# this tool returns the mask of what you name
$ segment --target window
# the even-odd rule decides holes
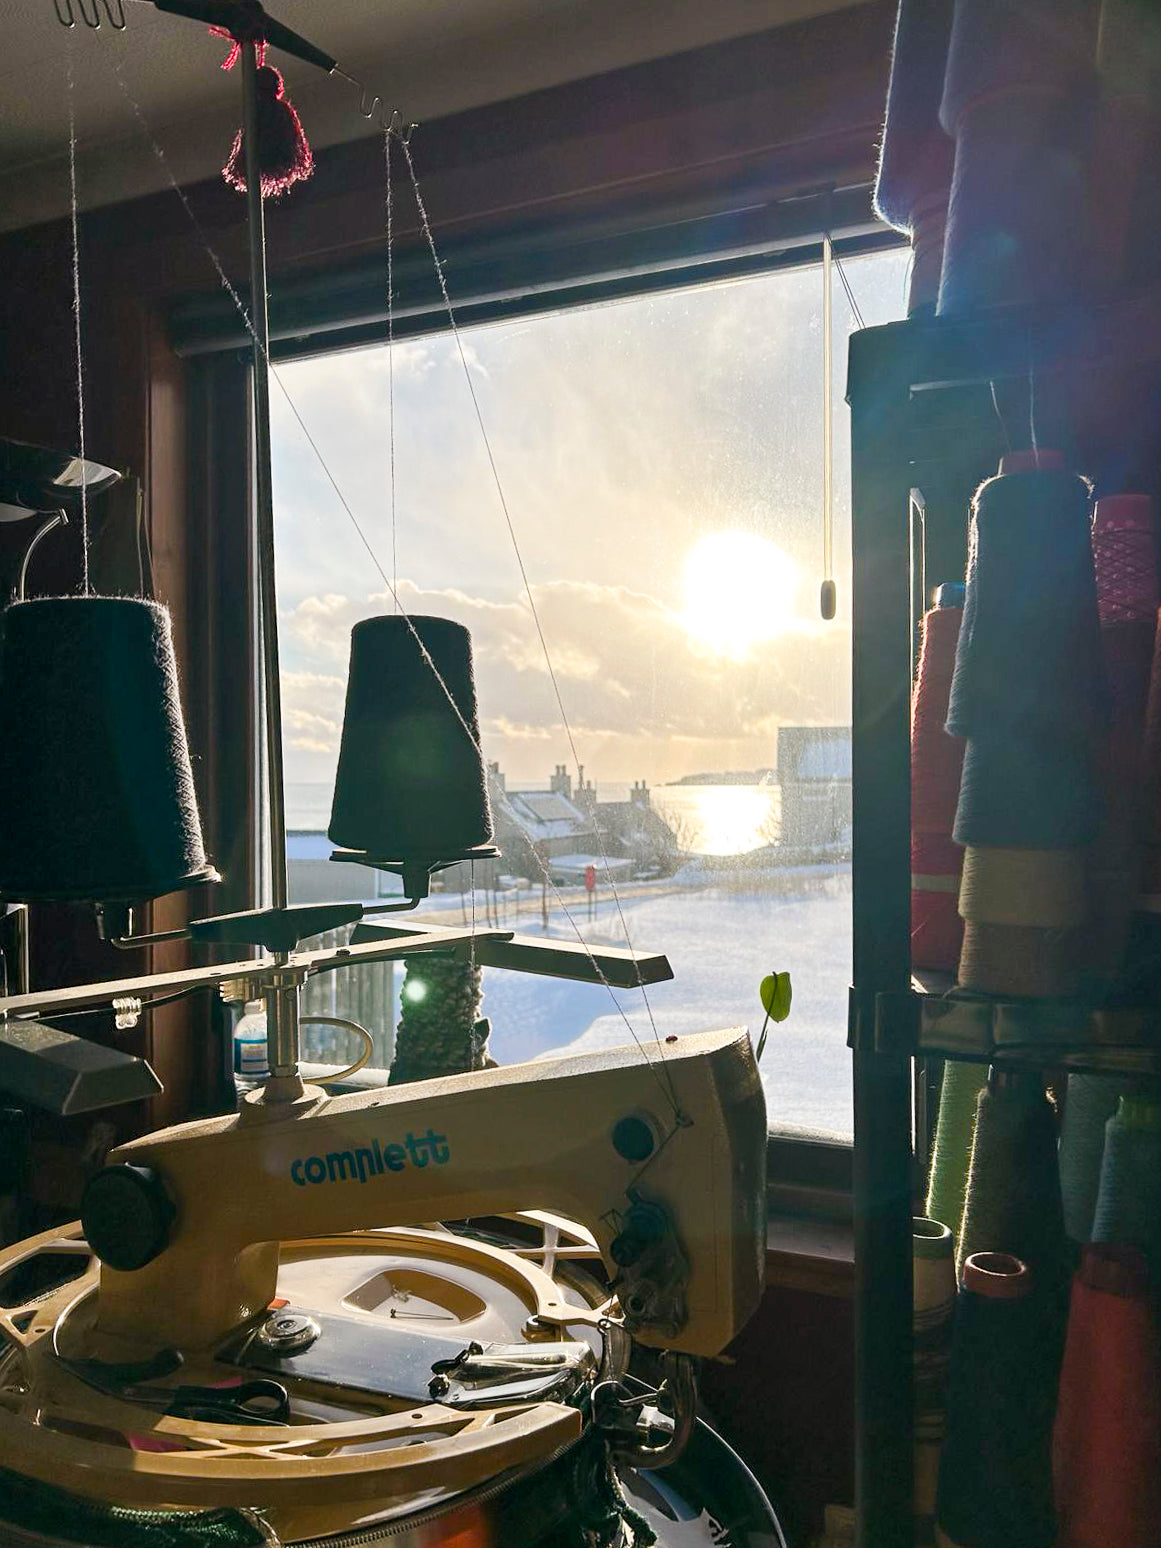
[[[449,870],[417,917],[459,924],[467,920],[575,938],[566,910],[589,941],[667,952],[676,978],[649,991],[649,1008],[659,1034],[763,1022],[758,983],[769,971],[789,971],[795,995],[789,1020],[769,1029],[762,1067],[771,1126],[850,1137],[851,1116],[845,1006],[850,975],[849,447],[843,390],[848,307],[835,281],[834,548],[840,612],[831,624],[817,614],[822,557],[821,278],[814,265],[470,327],[460,334],[577,752],[573,759],[452,335],[438,333],[395,343],[392,371],[384,345],[287,362],[279,373],[406,610],[450,615],[473,630],[482,732],[503,859],[469,876]],[[277,390],[273,400],[290,897],[369,896],[395,889],[394,879],[329,864],[325,834],[341,725],[350,624],[394,604],[299,427]],[[625,1024],[605,989],[487,970],[483,992],[493,1057],[504,1063],[626,1040]],[[844,260],[844,272],[868,326],[903,315],[907,253],[891,250]],[[380,1058],[388,1060],[399,984],[378,993]],[[391,523],[387,402],[394,376],[396,528]],[[617,994],[642,1041],[654,1032],[640,993]]]

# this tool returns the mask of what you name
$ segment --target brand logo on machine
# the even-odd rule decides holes
[[[325,1154],[296,1158],[290,1166],[290,1179],[298,1187],[355,1180],[362,1183],[387,1172],[400,1172],[410,1167],[423,1168],[430,1164],[443,1165],[450,1160],[450,1147],[446,1136],[431,1129],[418,1137],[409,1131],[401,1143],[381,1144],[377,1139],[368,1147],[331,1151]]]

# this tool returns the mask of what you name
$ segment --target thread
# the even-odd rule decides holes
[[[1051,1429],[1054,1392],[1045,1383],[1039,1361],[1034,1357],[1040,1337],[1032,1274],[1020,1260],[1008,1254],[982,1253],[966,1260],[954,1320],[947,1405],[948,1419],[938,1481],[937,1542],[948,1548],[1050,1548],[1055,1534],[1051,1486]]]
[[[974,1138],[979,1097],[987,1079],[986,1066],[948,1059],[943,1066],[938,1115],[932,1153],[925,1208],[927,1217],[946,1225],[957,1239],[961,1229]]]
[[[1074,850],[1034,850],[970,846],[965,849],[959,903],[960,914],[970,922],[997,925],[1028,925],[1060,930],[1078,927],[1086,915],[1084,853]]]
[[[965,922],[957,979],[960,986],[977,993],[1018,998],[1072,998],[1080,993],[1082,971],[1080,934],[1073,930],[1056,930],[1034,927]]]
[[[1141,1252],[1148,1268],[1151,1290],[1155,1296],[1161,1289],[1161,1102],[1123,1094],[1105,1129],[1105,1145],[1092,1230],[1092,1241],[1132,1246]]]
[[[1088,1243],[1091,1239],[1106,1139],[1106,1125],[1116,1110],[1124,1081],[1117,1077],[1074,1073],[1068,1076],[1059,1147],[1059,1166],[1064,1225],[1067,1237],[1074,1243]]]
[[[934,1519],[940,1449],[946,1432],[947,1385],[956,1291],[953,1236],[944,1224],[928,1218],[913,1218],[913,1369],[915,1460],[914,1514],[919,1517]]]
[[[1033,1296],[1042,1325],[1039,1336],[1046,1351],[1053,1345],[1056,1365],[1059,1361],[1067,1300],[1068,1261],[1059,1178],[1055,1113],[1045,1094],[1042,1078],[1031,1072],[1005,1072],[993,1067],[978,1100],[977,1119],[956,1260],[961,1273],[968,1258],[977,1252],[1000,1252],[1019,1257],[1033,1275]]]
[[[1131,1248],[1094,1245],[1086,1247],[1074,1282],[1053,1440],[1054,1489],[1059,1525],[1058,1548],[1154,1548],[1161,1519],[1161,1360],[1147,1287],[1147,1274],[1143,1259]]]

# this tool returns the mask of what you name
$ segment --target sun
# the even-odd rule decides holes
[[[744,531],[717,531],[704,536],[691,548],[684,566],[684,608],[680,619],[692,639],[720,655],[741,661],[754,646],[786,630],[793,623],[798,567],[781,548],[764,537]]]

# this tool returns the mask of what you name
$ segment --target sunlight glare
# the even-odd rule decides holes
[[[734,530],[708,533],[697,541],[687,556],[684,572],[685,605],[681,621],[692,638],[716,653],[737,660],[744,659],[751,647],[771,638],[792,626],[799,569],[784,551],[774,543],[754,533]]]

